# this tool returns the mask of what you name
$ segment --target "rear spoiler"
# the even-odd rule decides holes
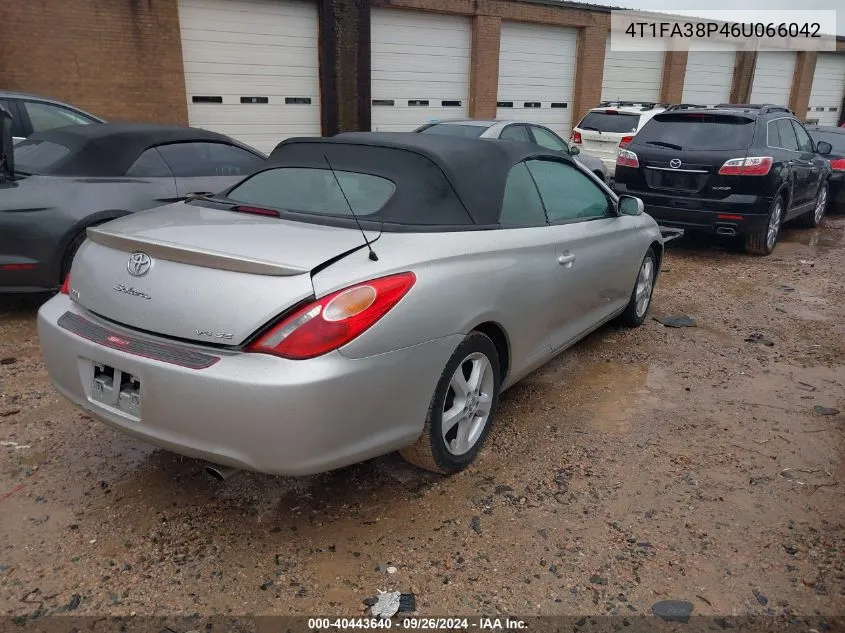
[[[110,230],[105,226],[87,228],[87,236],[91,241],[110,248],[131,252],[143,249],[147,255],[181,263],[215,269],[269,276],[291,276],[311,272],[305,268],[283,265],[270,261],[254,258],[246,258],[222,252],[201,250],[149,237],[130,236],[117,231]]]

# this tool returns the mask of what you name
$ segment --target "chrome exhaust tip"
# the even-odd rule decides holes
[[[229,479],[240,472],[240,469],[232,468],[214,464],[209,464],[204,468],[208,474],[219,481],[225,481]]]
[[[716,232],[718,235],[731,236],[736,236],[736,230],[732,227],[724,226],[720,226],[716,228]]]

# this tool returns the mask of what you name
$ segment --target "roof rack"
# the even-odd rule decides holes
[[[655,102],[627,101],[601,101],[597,107],[640,107],[641,111],[650,110],[659,107],[666,107],[670,104]]]
[[[674,104],[669,106],[666,111],[693,109],[727,109],[750,110],[759,110],[761,114],[772,112],[786,112],[793,115],[793,113],[789,108],[782,106],[771,104],[740,104],[723,103],[719,104]]]

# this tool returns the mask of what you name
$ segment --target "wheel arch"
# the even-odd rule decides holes
[[[479,323],[469,330],[482,333],[492,340],[499,356],[500,372],[500,378],[501,384],[504,384],[510,369],[510,342],[507,333],[502,325],[495,321],[490,320]]]
[[[97,212],[86,216],[81,220],[72,226],[63,236],[57,250],[57,260],[54,265],[55,274],[56,278],[60,278],[68,254],[67,251],[77,237],[89,228],[124,216],[129,215],[129,211],[113,209]],[[63,280],[59,279],[58,283],[61,284]]]

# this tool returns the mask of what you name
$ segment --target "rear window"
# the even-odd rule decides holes
[[[587,114],[577,127],[583,130],[592,131],[598,131],[604,133],[625,133],[636,132],[640,117],[638,114],[629,114],[610,111],[595,111]]]
[[[372,215],[380,210],[394,194],[395,186],[391,181],[381,177],[347,171],[331,171],[327,169],[284,167],[262,171],[239,184],[226,195],[229,200],[247,205],[320,215],[351,217],[349,205],[358,216]]]
[[[474,125],[448,124],[435,124],[422,130],[421,133],[428,134],[434,134],[451,136],[470,137],[475,138],[480,137],[486,128],[482,126]]]
[[[48,141],[34,140],[24,140],[14,146],[14,152],[15,168],[21,172],[37,174],[42,173],[49,173],[51,168],[69,155],[70,149],[60,144]]]
[[[706,113],[667,113],[654,116],[638,133],[635,142],[640,145],[666,146],[675,149],[718,150],[745,149],[751,144],[754,132],[754,119],[732,115],[721,115]]]
[[[815,144],[821,141],[829,142],[833,149],[833,153],[845,153],[845,133],[839,133],[814,130],[808,130]]]

